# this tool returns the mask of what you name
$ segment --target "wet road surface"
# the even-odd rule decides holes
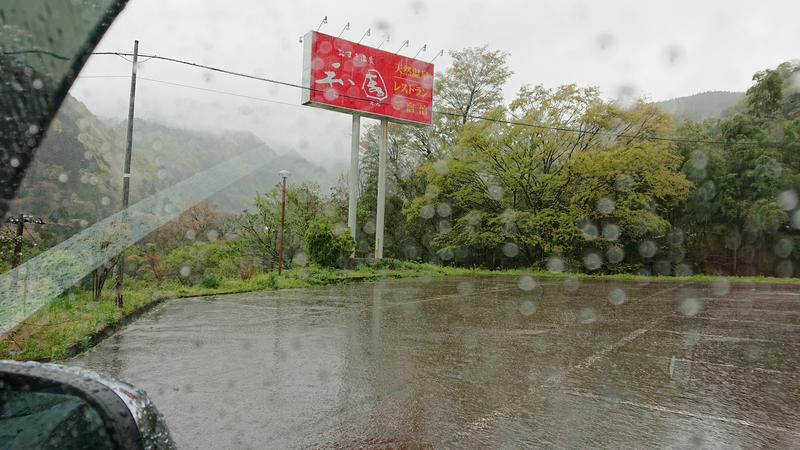
[[[800,285],[706,283],[700,284],[620,282],[514,277],[445,277],[171,300],[71,363],[102,371],[146,389],[164,415],[180,448],[655,448],[800,448]]]

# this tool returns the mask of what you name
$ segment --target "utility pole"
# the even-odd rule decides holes
[[[280,245],[279,249],[278,270],[278,275],[282,274],[283,259],[284,249],[284,234],[285,214],[286,192],[286,180],[289,175],[289,172],[285,170],[281,170],[279,173],[282,180],[282,190],[281,212],[280,231]]]
[[[132,154],[133,125],[138,55],[138,40],[134,40],[134,47],[130,91],[127,128],[126,145],[126,151],[123,175],[122,210],[123,214],[123,223],[127,220],[126,212],[129,200],[131,158]],[[124,248],[118,256],[117,267],[117,277],[115,287],[116,304],[119,308],[123,307],[122,287],[123,283],[124,261]]]
[[[43,220],[43,219],[19,213],[17,217],[9,217],[7,220],[8,223],[16,225],[16,235],[17,239],[15,244],[11,262],[12,268],[20,265],[22,253],[22,238],[24,230],[24,223],[30,223],[42,225],[46,223]]]

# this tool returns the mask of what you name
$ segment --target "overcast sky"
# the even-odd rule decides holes
[[[299,84],[301,78],[302,52],[299,36],[319,25],[324,15],[329,19],[320,31],[337,35],[349,20],[351,27],[342,37],[357,41],[370,26],[373,34],[362,43],[376,46],[388,32],[392,39],[382,48],[394,51],[408,38],[412,45],[402,53],[411,56],[425,43],[429,49],[419,57],[430,60],[437,51],[484,45],[509,52],[513,73],[505,92],[509,99],[522,84],[542,84],[549,87],[570,83],[599,86],[606,98],[614,98],[627,88],[656,101],[711,90],[746,90],[754,72],[800,56],[800,1],[788,1],[598,1],[387,1],[341,0],[337,1],[195,0],[131,0],[98,47],[98,51],[132,51],[133,39],[140,40],[140,53],[173,57]],[[345,161],[349,154],[350,116],[299,105],[300,93],[296,90],[154,60],[140,65],[140,77],[230,92],[282,102],[289,105],[222,95],[143,80],[137,86],[136,116],[182,127],[212,130],[232,129],[252,131],[281,152],[295,150],[316,161]],[[93,76],[129,75],[130,64],[116,56],[93,56],[71,92],[98,115],[122,119],[126,116],[129,80],[122,78],[89,78]],[[451,62],[446,55],[434,61],[439,71]]]

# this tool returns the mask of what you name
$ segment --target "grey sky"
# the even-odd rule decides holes
[[[352,28],[342,36],[357,41],[369,26],[373,34],[363,42],[376,46],[388,31],[392,40],[383,47],[394,51],[408,38],[412,45],[402,53],[412,55],[425,43],[429,51],[420,56],[429,60],[437,51],[488,44],[490,48],[508,51],[513,75],[505,91],[509,99],[522,84],[542,84],[549,87],[570,83],[599,86],[606,97],[614,98],[626,87],[655,100],[713,90],[746,90],[754,72],[798,57],[800,1],[599,1],[587,2],[551,1],[361,1],[171,0],[131,0],[99,46],[100,51],[131,51],[133,39],[139,39],[141,53],[174,57],[295,83],[300,82],[302,47],[297,38],[318,25],[325,14],[329,21],[321,30],[336,36],[348,20]],[[154,60],[142,64],[139,73],[142,77],[259,97],[292,104],[286,105],[221,95],[142,80],[137,89],[137,116],[187,128],[250,130],[281,151],[297,150],[312,161],[340,161],[349,158],[349,115],[299,106],[299,91]],[[124,118],[127,110],[128,80],[123,78],[83,78],[76,83],[71,92],[100,116]],[[115,56],[94,56],[81,75],[128,75],[130,64]],[[450,62],[447,56],[436,59],[437,70],[445,68]]]

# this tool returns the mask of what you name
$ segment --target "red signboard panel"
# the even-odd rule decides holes
[[[304,36],[303,104],[320,107],[377,118],[387,118],[394,121],[422,124],[430,124],[432,115],[432,93],[434,70],[430,63],[362,45],[328,35],[312,31]]]

